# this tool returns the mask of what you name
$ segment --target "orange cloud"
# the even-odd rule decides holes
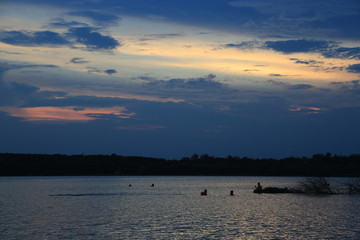
[[[312,113],[316,114],[320,112],[320,111],[324,111],[324,109],[316,107],[305,107],[292,105],[290,109],[289,110],[289,111],[296,112],[301,112]]]
[[[0,108],[0,111],[5,112],[11,116],[25,119],[27,121],[89,121],[99,119],[103,115],[112,115],[118,118],[129,118],[136,113],[125,113],[126,109],[123,107],[101,108],[85,108],[70,106],[66,107],[34,107],[24,108],[8,107],[4,107]]]

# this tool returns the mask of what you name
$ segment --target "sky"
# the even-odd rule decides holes
[[[224,157],[228,155],[257,158],[274,158],[310,156],[317,153],[331,153],[341,155],[359,153],[360,117],[360,2],[356,0],[191,0],[31,0],[0,0],[0,152],[66,154],[114,154],[178,159],[196,153]]]

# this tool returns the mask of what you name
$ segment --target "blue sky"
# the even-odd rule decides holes
[[[292,0],[195,0],[191,1],[135,0],[95,0],[43,1],[8,0],[0,3],[0,152],[31,153],[92,154],[112,154],[152,156],[170,159],[204,153],[217,156],[232,155],[254,157],[268,157],[307,156],[317,153],[353,154],[359,152],[360,112],[360,3],[355,0],[296,1]]]

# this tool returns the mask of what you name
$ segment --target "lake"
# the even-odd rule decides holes
[[[264,186],[295,186],[303,178],[289,177],[155,177],[116,176],[114,177],[0,177],[0,239],[13,240],[74,239],[79,240],[100,239],[360,239],[360,195],[331,195],[325,196],[294,194],[255,194],[251,192],[258,181]],[[200,192],[206,188],[208,192],[208,196],[200,196]],[[234,196],[230,196],[230,190],[234,190]],[[331,181],[342,181],[332,177]]]

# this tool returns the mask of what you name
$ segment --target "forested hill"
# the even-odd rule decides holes
[[[360,154],[345,156],[338,156],[329,154],[316,154],[309,158],[286,158],[278,160],[272,159],[255,159],[235,157],[230,156],[225,158],[212,157],[205,154],[200,156],[195,154],[189,158],[183,158],[180,160],[168,160],[157,158],[122,156],[114,154],[110,155],[63,155],[57,154],[53,155],[43,154],[14,154],[4,153],[0,155],[0,176],[43,176],[98,175],[212,175],[235,176],[331,176],[360,177]]]

